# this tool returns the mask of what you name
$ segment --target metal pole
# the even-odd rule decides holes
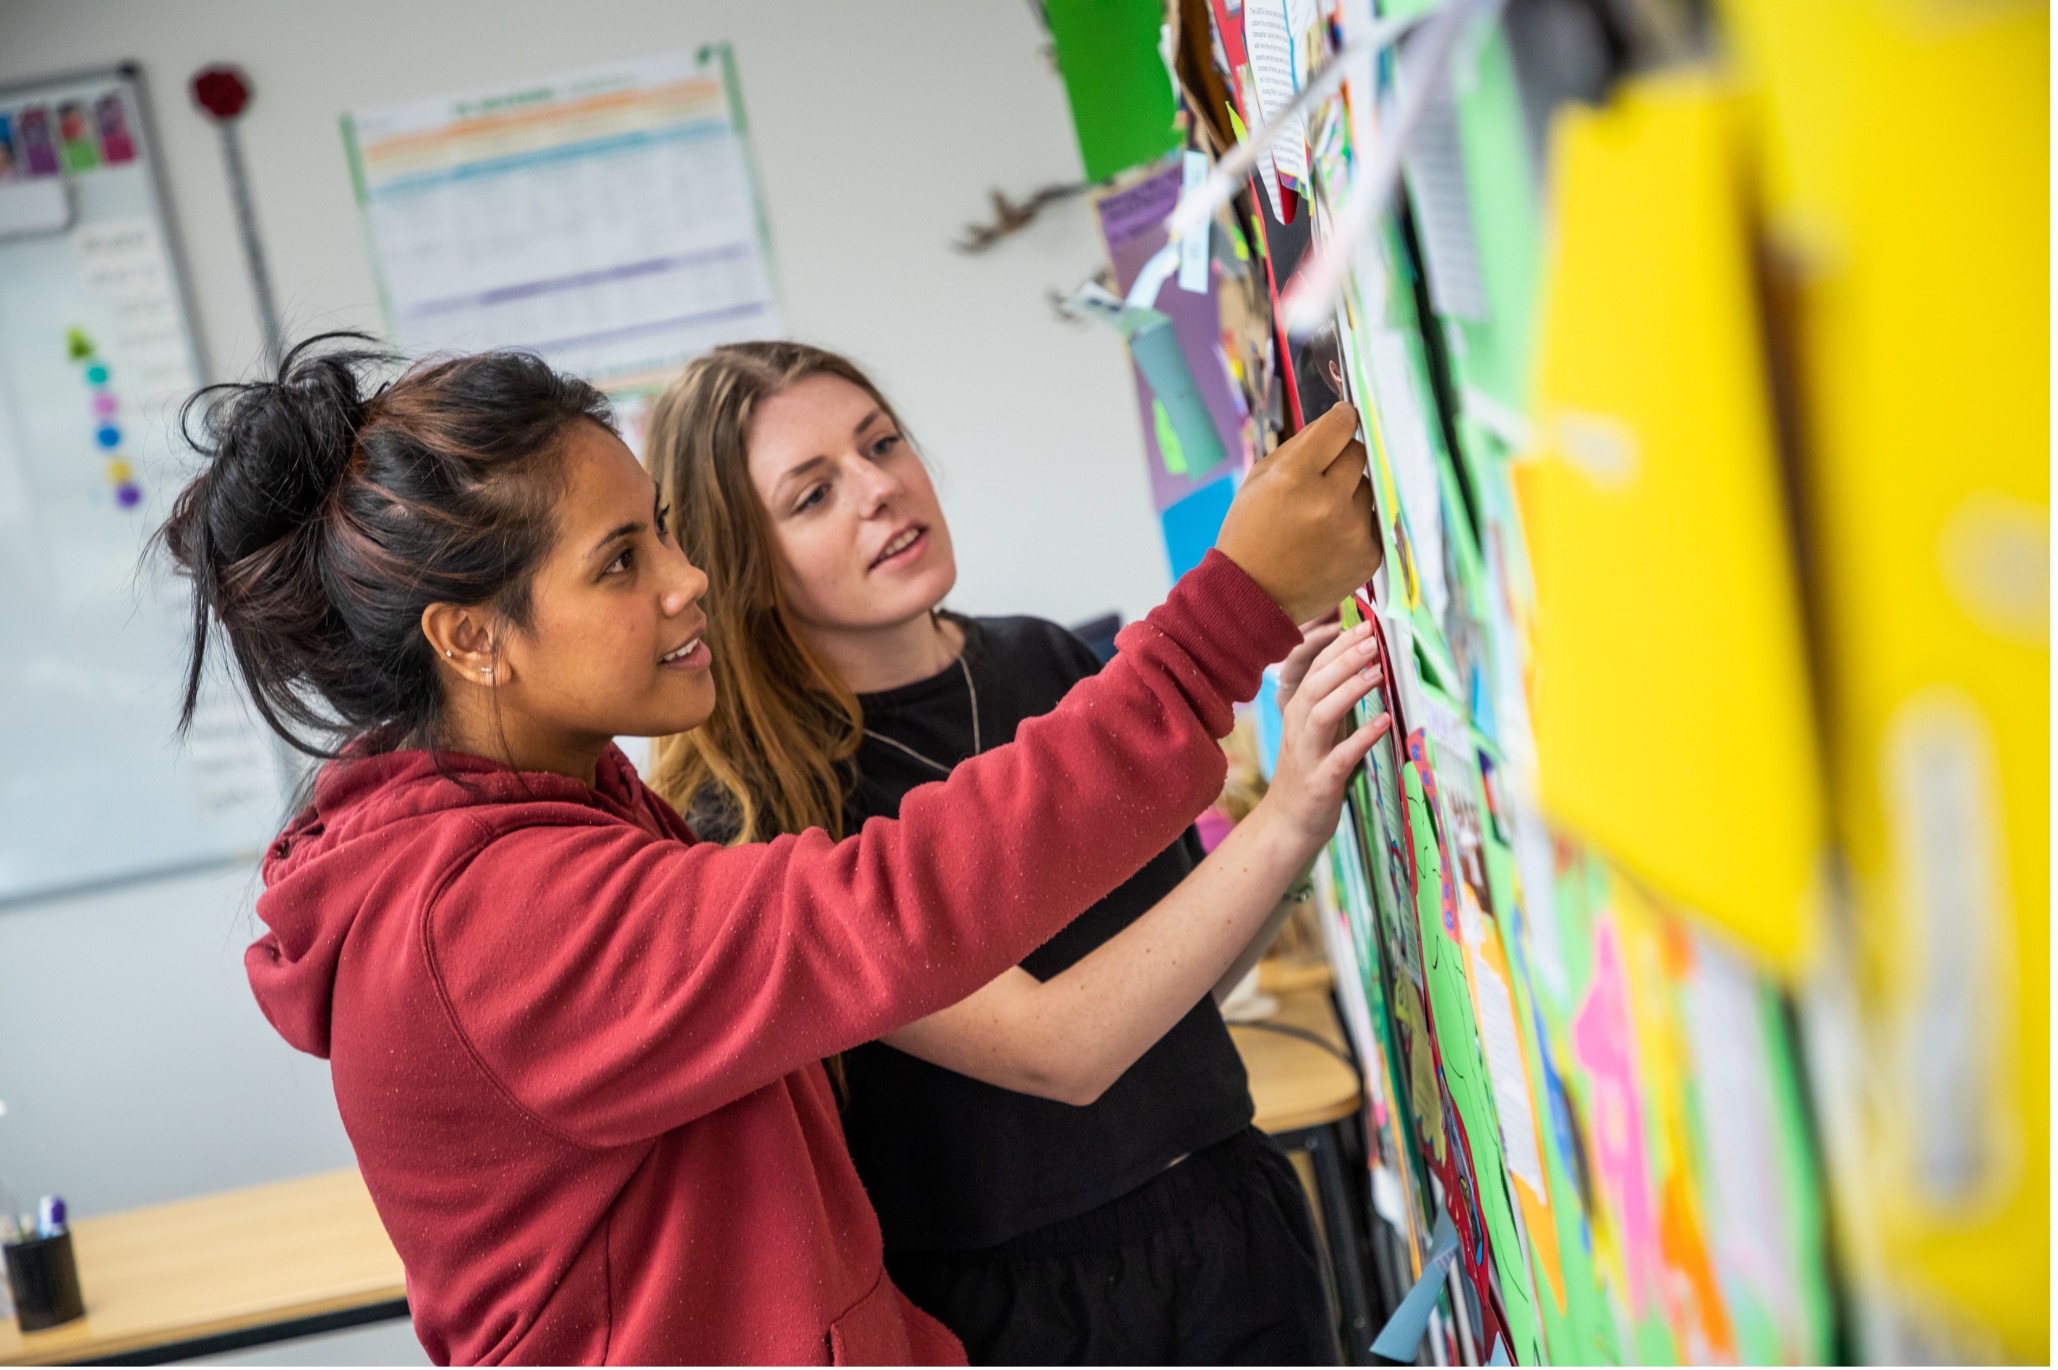
[[[218,124],[234,209],[264,337],[265,349],[270,371],[276,375],[283,366],[285,351],[283,337],[255,215],[254,206],[235,121],[223,118]]]
[[[236,127],[252,96],[251,83],[241,70],[229,64],[214,64],[196,73],[190,85],[194,101],[218,126],[233,206],[262,329],[267,360],[274,376],[282,370],[285,352],[283,334],[271,286],[254,209],[248,174]]]

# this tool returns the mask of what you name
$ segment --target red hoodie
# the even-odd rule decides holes
[[[1116,661],[1002,746],[908,796],[897,822],[876,819],[839,844],[818,830],[732,850],[700,843],[611,748],[594,785],[460,755],[400,752],[331,764],[267,859],[258,913],[270,929],[245,955],[264,1014],[293,1046],[330,1059],[337,1100],[366,1182],[405,1266],[416,1333],[438,1363],[963,1362],[956,1339],[909,1303],[884,1275],[878,1225],[848,1155],[821,1060],[952,1003],[1007,968],[1164,848],[1219,793],[1230,710],[1299,639],[1291,622],[1231,561],[1212,553],[1148,618],[1124,631]]]

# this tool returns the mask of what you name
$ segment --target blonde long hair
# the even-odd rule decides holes
[[[701,728],[656,740],[651,786],[683,813],[721,814],[738,842],[760,841],[815,826],[843,836],[846,764],[862,740],[862,715],[855,693],[807,647],[778,586],[768,515],[748,472],[748,437],[758,405],[810,375],[834,375],[861,388],[900,426],[889,402],[856,365],[836,353],[794,341],[726,344],[689,363],[654,404],[645,441],[645,461],[671,509],[681,548],[711,582],[705,605],[719,707]]]

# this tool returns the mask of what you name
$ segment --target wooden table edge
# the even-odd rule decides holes
[[[394,1305],[388,1317],[406,1316],[406,1294],[404,1281],[354,1293],[197,1320],[178,1326],[96,1336],[74,1323],[21,1335],[20,1353],[0,1359],[0,1364],[31,1365],[103,1364],[141,1352],[161,1351],[272,1327],[282,1327],[329,1318],[339,1313],[372,1312]]]
[[[302,1329],[308,1334],[405,1315],[405,1272],[378,1222],[355,1166],[236,1188],[89,1217],[76,1224],[87,1307],[84,1318],[35,1332],[20,1332],[10,1318],[0,1318],[0,1366],[159,1361],[158,1353],[211,1354],[210,1344],[253,1345],[302,1333],[297,1330],[265,1337],[265,1329]],[[224,1208],[238,1214],[282,1203],[304,1216],[311,1201],[320,1219],[316,1229],[334,1236],[341,1250],[354,1243],[369,1252],[375,1232],[377,1256],[327,1278],[303,1280],[297,1288],[259,1288],[185,1306],[153,1320],[138,1317],[128,1303],[137,1278],[131,1261],[116,1262],[120,1272],[108,1290],[98,1290],[87,1234],[129,1256],[135,1249],[135,1227],[160,1228],[168,1221],[201,1223],[207,1240],[214,1238]],[[142,1250],[162,1249],[154,1233]]]

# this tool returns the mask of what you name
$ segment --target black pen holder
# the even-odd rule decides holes
[[[83,1316],[84,1304],[69,1230],[60,1234],[1,1245],[17,1324],[24,1334],[62,1324]]]

